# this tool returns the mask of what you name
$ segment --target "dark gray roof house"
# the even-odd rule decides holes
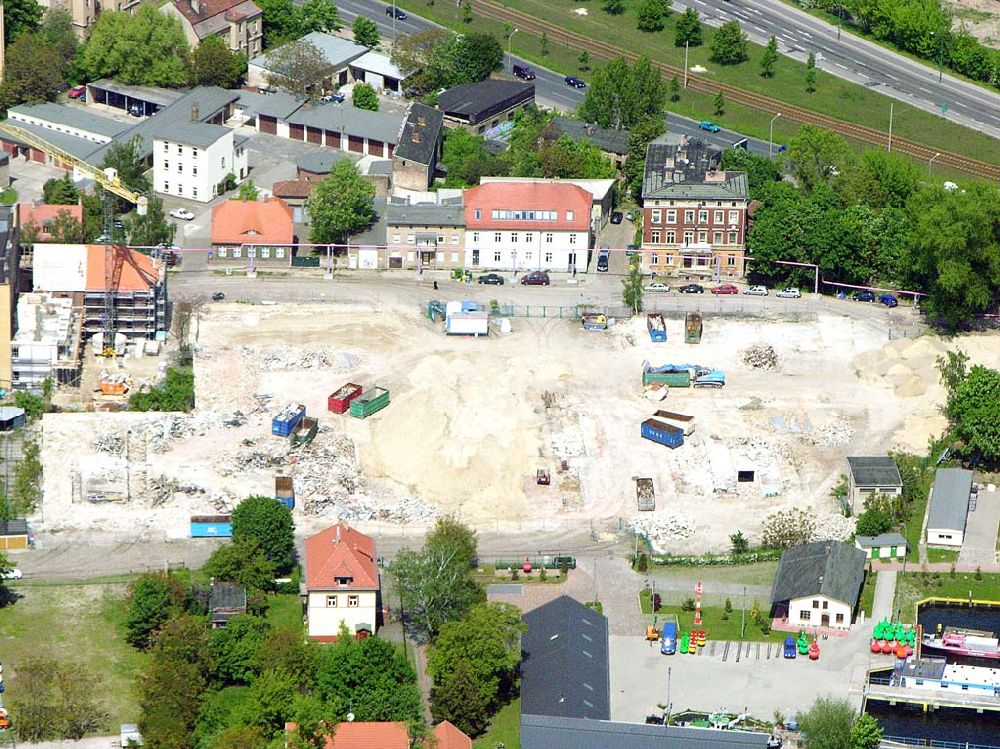
[[[464,208],[461,203],[438,204],[434,203],[401,204],[389,202],[386,209],[387,213],[386,220],[389,226],[403,226],[460,227],[465,225]]]
[[[421,103],[412,103],[409,108],[398,145],[394,153],[396,158],[431,166],[435,166],[438,156],[438,148],[443,129],[443,113]]]
[[[520,728],[520,742],[522,749],[766,749],[769,736],[764,733],[614,722],[565,717],[527,715],[522,713]]]
[[[720,170],[721,152],[706,145],[703,141],[685,137],[669,136],[650,143],[647,147],[642,195],[643,199],[726,200],[747,200],[749,193],[746,173]]]
[[[973,475],[972,471],[955,468],[941,468],[936,471],[926,526],[929,536],[932,530],[949,530],[964,533],[968,513]]]
[[[860,487],[874,486],[879,487],[902,487],[902,481],[899,471],[893,459],[888,456],[873,456],[869,457],[848,457],[847,461],[854,484]]]
[[[772,605],[797,599],[820,595],[845,604],[852,608],[856,606],[864,578],[866,555],[864,551],[844,542],[828,540],[801,545],[787,549],[782,555],[776,574],[771,597]]]
[[[603,128],[594,124],[559,116],[553,118],[547,130],[554,135],[565,134],[575,139],[590,143],[598,147],[602,151],[624,157],[628,153],[629,131]]]
[[[533,84],[499,79],[489,79],[476,83],[462,84],[441,92],[438,96],[438,107],[446,117],[459,123],[473,126],[483,122],[499,114],[534,101],[535,88]]]
[[[521,620],[528,626],[522,640],[521,713],[527,715],[605,720],[610,719],[610,694],[607,619],[600,613],[564,595],[525,614]]]
[[[238,584],[227,582],[213,582],[210,587],[209,600],[209,610],[212,628],[224,628],[230,618],[241,614],[245,614],[247,609],[247,596],[246,589]]]

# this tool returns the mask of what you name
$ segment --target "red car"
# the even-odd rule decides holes
[[[731,284],[724,284],[711,288],[710,290],[712,294],[738,294],[739,292],[738,288]]]
[[[86,89],[86,85],[79,85],[70,89],[70,90],[67,94],[69,98],[75,99],[79,98],[85,93]]]

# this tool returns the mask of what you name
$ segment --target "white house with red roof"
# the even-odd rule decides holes
[[[330,642],[335,641],[343,623],[357,640],[375,633],[381,622],[380,580],[375,558],[375,547],[373,539],[344,524],[337,524],[307,539],[305,543],[305,559],[308,637],[312,640]]]

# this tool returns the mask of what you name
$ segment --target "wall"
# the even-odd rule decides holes
[[[374,628],[376,624],[377,593],[373,591],[360,591],[345,589],[339,589],[328,591],[310,591],[308,598],[308,636],[312,638],[321,637],[336,637],[339,631],[341,622],[345,622],[352,636],[355,632],[355,626],[362,623]],[[347,595],[359,595],[359,607],[347,607]],[[327,595],[336,595],[338,599],[336,607],[327,607],[326,602]]]
[[[465,265],[471,268],[528,271],[533,270],[572,271],[574,264],[577,269],[586,269],[589,244],[589,232],[483,230],[466,230],[466,242]]]
[[[405,160],[398,157],[393,157],[393,182],[395,187],[421,191],[427,190],[432,181],[433,172],[431,166],[410,160]]]
[[[34,290],[53,291],[84,291],[86,283],[87,254],[87,246],[80,244],[53,244],[43,243],[34,246],[33,286]]]
[[[11,283],[0,284],[0,388],[10,391],[12,384],[11,340],[13,333],[13,307],[15,303],[15,291]]]
[[[927,544],[958,547],[962,546],[964,537],[964,531],[952,529],[937,529],[927,528]]]
[[[789,602],[788,623],[798,626],[813,627],[828,626],[834,628],[850,629],[852,614],[851,607],[823,596],[811,596],[806,598],[794,599]],[[801,612],[809,612],[810,617],[807,621],[801,618]],[[823,624],[822,615],[829,615],[829,624]],[[843,614],[843,621],[838,623],[836,619],[837,614]],[[813,608],[814,601],[819,601],[819,608]],[[823,608],[826,603],[827,609]]]

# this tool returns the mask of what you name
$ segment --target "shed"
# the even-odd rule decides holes
[[[855,536],[855,547],[865,552],[868,559],[900,559],[906,556],[908,548],[906,539],[901,534],[893,532],[891,533],[884,533],[874,537],[860,536]]]
[[[26,422],[25,409],[9,406],[0,407],[0,432],[12,431],[24,426]]]
[[[941,468],[936,471],[935,480],[932,489],[926,527],[928,544],[960,547],[963,543],[972,485],[973,472],[968,470],[953,468]]]
[[[859,456],[857,457],[847,457],[847,470],[849,499],[853,511],[857,511],[859,506],[863,507],[865,500],[874,494],[902,495],[902,480],[894,460],[888,456]]]
[[[27,549],[31,544],[31,539],[27,521],[23,519],[14,519],[4,521],[0,520],[0,552],[9,550],[22,549]]]
[[[229,619],[235,616],[247,613],[247,596],[246,589],[238,584],[227,582],[218,582],[212,581],[210,590],[209,601],[210,622],[212,629],[225,628]]]

